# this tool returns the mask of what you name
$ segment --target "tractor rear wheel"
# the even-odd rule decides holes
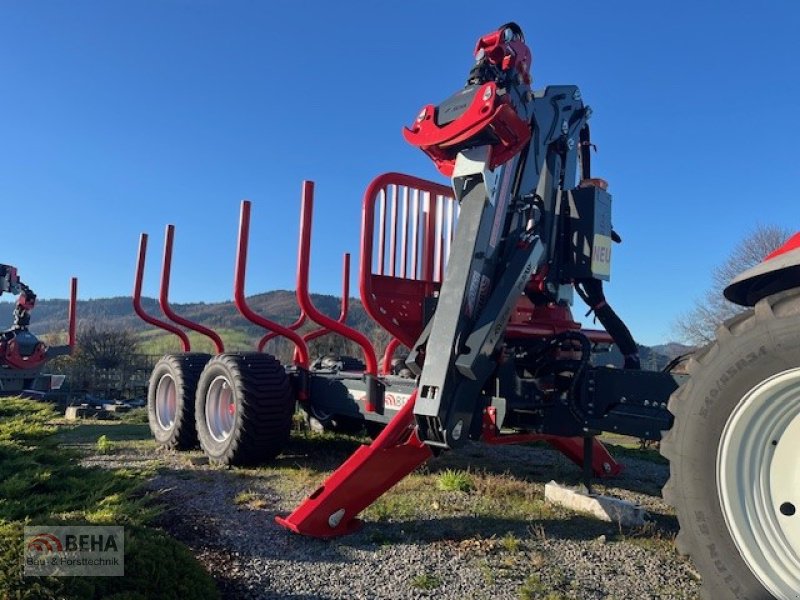
[[[289,438],[295,406],[294,394],[283,366],[272,355],[261,353],[226,353],[215,357],[208,362],[198,384],[195,405],[195,419],[200,444],[211,463],[227,465],[247,465],[261,463],[274,459],[282,450]]]
[[[147,409],[149,425],[157,444],[165,448],[183,450],[196,446],[197,442],[194,414],[194,402],[197,383],[203,368],[210,358],[210,354],[200,353],[166,354],[155,364],[149,380]]]
[[[716,341],[697,353],[688,366],[690,379],[673,394],[668,407],[675,417],[675,425],[662,439],[662,452],[671,462],[671,477],[664,489],[664,499],[676,508],[681,530],[677,539],[678,551],[691,556],[703,578],[703,597],[716,600],[720,598],[797,600],[800,587],[800,396],[800,290],[791,290],[761,300],[753,309],[719,327]]]

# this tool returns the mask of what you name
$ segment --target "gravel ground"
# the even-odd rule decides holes
[[[505,514],[501,504],[493,515],[479,511],[480,492],[426,492],[410,516],[371,518],[368,512],[366,526],[355,535],[326,542],[293,535],[274,524],[275,514],[285,514],[352,450],[354,442],[326,441],[309,446],[301,435],[275,467],[247,470],[210,468],[199,452],[175,454],[158,452],[150,442],[120,443],[110,455],[88,455],[85,462],[110,468],[156,466],[157,473],[146,486],[166,507],[158,525],[189,546],[217,580],[224,599],[264,599],[439,598],[558,599],[563,598],[628,600],[695,598],[700,584],[690,561],[678,556],[671,545],[678,528],[672,510],[661,501],[659,491],[667,476],[667,466],[646,460],[625,458],[626,472],[601,491],[645,505],[651,516],[645,527],[630,531],[556,508],[522,518]],[[430,469],[467,468],[531,488],[531,494],[543,495],[544,483],[552,479],[574,484],[580,470],[546,447],[474,447],[434,460]],[[443,503],[458,507],[442,513]]]

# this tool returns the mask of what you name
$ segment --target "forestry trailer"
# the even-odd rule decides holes
[[[280,334],[294,343],[295,363],[285,368],[264,352],[226,353],[216,332],[177,315],[167,301],[174,228],[168,226],[160,299],[169,323],[143,313],[140,300],[147,237],[142,235],[133,304],[142,318],[181,337],[184,353],[166,356],[156,365],[149,384],[150,426],[162,446],[188,448],[198,441],[213,463],[238,464],[267,460],[277,455],[288,437],[295,403],[327,427],[364,423],[375,436],[371,445],[361,447],[293,512],[277,521],[296,533],[323,538],[347,534],[359,526],[358,514],[427,459],[473,440],[494,444],[545,440],[584,467],[584,478],[613,476],[621,469],[594,436],[607,431],[660,441],[672,474],[663,494],[676,508],[681,527],[678,548],[692,557],[703,576],[703,592],[709,599],[800,599],[800,235],[732,283],[725,296],[751,309],[719,328],[717,342],[697,352],[688,364],[689,380],[681,385],[671,373],[639,370],[634,339],[603,297],[601,282],[610,278],[611,244],[620,238],[611,227],[611,199],[604,181],[591,176],[589,109],[576,85],[557,85],[531,90],[531,55],[519,26],[512,22],[479,39],[466,86],[444,102],[424,107],[403,135],[430,157],[452,184],[451,188],[394,172],[377,177],[364,193],[359,287],[365,310],[394,338],[385,350],[380,370],[374,347],[364,335],[346,325],[348,265],[346,256],[342,313],[336,320],[317,311],[308,292],[313,183],[303,185],[297,291],[301,312],[296,323],[284,327],[255,313],[245,300],[244,285],[251,203],[242,205],[234,287],[235,302],[242,315],[270,331],[261,342]],[[364,350],[364,362],[357,369],[345,361],[311,364],[307,341],[331,331],[352,340]],[[587,301],[607,331],[582,330],[569,311],[575,291]],[[595,349],[615,342],[626,356],[625,368],[595,367],[590,360]],[[176,323],[211,337],[218,355],[191,353],[188,338]],[[408,347],[406,378],[391,373],[393,354],[400,344]],[[322,328],[301,336],[297,330],[307,318]]]

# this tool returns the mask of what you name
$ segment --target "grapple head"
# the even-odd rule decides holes
[[[532,98],[530,87],[531,52],[525,43],[521,28],[513,22],[479,39],[475,51],[476,62],[470,73],[466,87],[438,105],[428,105],[423,108],[412,125],[402,131],[406,140],[429,155],[441,173],[450,178],[457,154],[467,148],[485,145],[492,147],[489,166],[493,169],[509,160],[521,150],[531,137],[530,117],[528,106]]]

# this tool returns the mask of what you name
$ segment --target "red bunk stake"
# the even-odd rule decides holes
[[[369,339],[362,333],[348,326],[321,313],[313,304],[309,289],[309,278],[314,185],[311,181],[303,181],[298,256],[297,285],[297,297],[299,305],[309,319],[334,333],[353,341],[363,349],[366,364],[365,375],[377,376],[377,359],[375,351]]]
[[[346,324],[349,308],[349,288],[350,266],[350,253],[344,253],[343,258],[343,272],[342,299],[340,313],[337,322],[341,324]],[[303,336],[304,341],[308,343],[332,332],[328,327],[322,327],[307,333]]]
[[[307,370],[309,365],[309,357],[307,345],[294,329],[302,324],[305,319],[305,313],[301,312],[300,318],[291,327],[284,327],[256,313],[247,303],[245,291],[245,282],[247,263],[250,223],[251,202],[245,199],[241,204],[239,233],[238,237],[234,278],[234,303],[241,315],[251,322],[288,339],[295,345],[295,363],[300,367]],[[300,399],[305,400],[304,396]]]
[[[218,334],[211,329],[183,317],[175,313],[170,304],[169,299],[169,291],[171,272],[172,257],[174,234],[174,225],[168,225],[166,229],[161,282],[159,301],[162,310],[167,317],[174,322],[200,334],[204,335],[212,341],[218,354],[224,353],[224,345],[222,340]]]
[[[276,517],[276,522],[296,533],[319,538],[329,538],[352,533],[362,525],[357,515],[433,455],[429,447],[420,441],[415,432],[413,409],[417,394],[416,389],[405,405],[370,446],[361,446],[316,490],[286,518]]]
[[[173,334],[179,338],[181,342],[183,352],[189,352],[191,348],[189,339],[185,332],[170,323],[158,319],[146,313],[143,308],[141,303],[142,285],[146,258],[148,237],[147,233],[141,233],[139,248],[132,300],[134,311],[141,319],[150,324]]]

